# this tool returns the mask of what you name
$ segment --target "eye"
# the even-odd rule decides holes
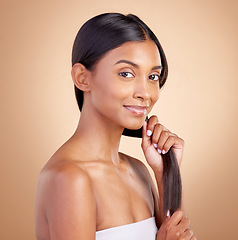
[[[149,80],[150,79],[154,81],[159,81],[160,77],[158,74],[152,74],[149,76]]]
[[[129,72],[120,72],[119,75],[126,78],[132,78],[133,76],[133,74]]]

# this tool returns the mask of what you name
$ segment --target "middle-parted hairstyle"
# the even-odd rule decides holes
[[[168,67],[166,57],[158,39],[148,26],[143,21],[133,14],[124,15],[120,13],[105,13],[96,16],[90,19],[82,26],[78,32],[74,42],[72,54],[72,66],[77,63],[80,63],[85,66],[88,70],[92,70],[100,59],[109,51],[114,49],[127,42],[132,41],[145,41],[148,39],[152,40],[158,48],[160,55],[162,68],[159,83],[160,89],[164,84],[168,75]],[[163,200],[163,214],[165,215],[166,211],[169,210],[171,214],[179,208],[181,204],[181,180],[180,173],[177,161],[173,151],[170,148],[169,152],[162,156],[164,169],[163,172],[163,183],[164,187]],[[81,112],[83,105],[83,92],[75,86],[75,93],[78,106]],[[123,134],[127,136],[142,137],[142,129],[135,130],[125,129],[124,130]]]
[[[156,36],[146,24],[136,16],[132,14],[124,15],[120,13],[105,13],[96,16],[90,19],[82,26],[78,32],[74,42],[72,54],[72,66],[76,63],[80,63],[84,65],[88,70],[92,70],[98,61],[109,51],[118,47],[124,43],[131,41],[145,41],[148,39],[154,41],[158,48],[160,55],[162,67],[159,83],[161,88],[164,84],[168,75],[168,67],[166,58],[163,50]],[[75,86],[75,93],[79,109],[82,110],[83,102],[83,92]]]

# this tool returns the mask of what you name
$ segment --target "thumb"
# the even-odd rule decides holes
[[[151,136],[150,132],[147,132],[147,125],[148,125],[146,121],[145,121],[143,125],[142,134],[142,149],[145,150],[149,147],[150,147],[151,143]]]

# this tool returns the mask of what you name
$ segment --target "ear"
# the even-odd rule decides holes
[[[79,89],[85,92],[86,92],[90,91],[89,80],[90,73],[86,68],[85,66],[80,63],[75,63],[77,64],[74,64],[71,71],[71,75],[75,86]]]

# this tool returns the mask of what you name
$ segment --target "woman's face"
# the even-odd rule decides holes
[[[142,42],[135,41],[131,42],[126,42],[119,47],[108,52],[96,65],[94,69],[91,73],[89,98],[90,104],[94,111],[106,121],[109,123],[125,128],[132,129],[139,129],[143,124],[146,117],[158,99],[159,95],[159,76],[161,72],[161,61],[158,49],[155,43],[151,40],[147,40]]]

